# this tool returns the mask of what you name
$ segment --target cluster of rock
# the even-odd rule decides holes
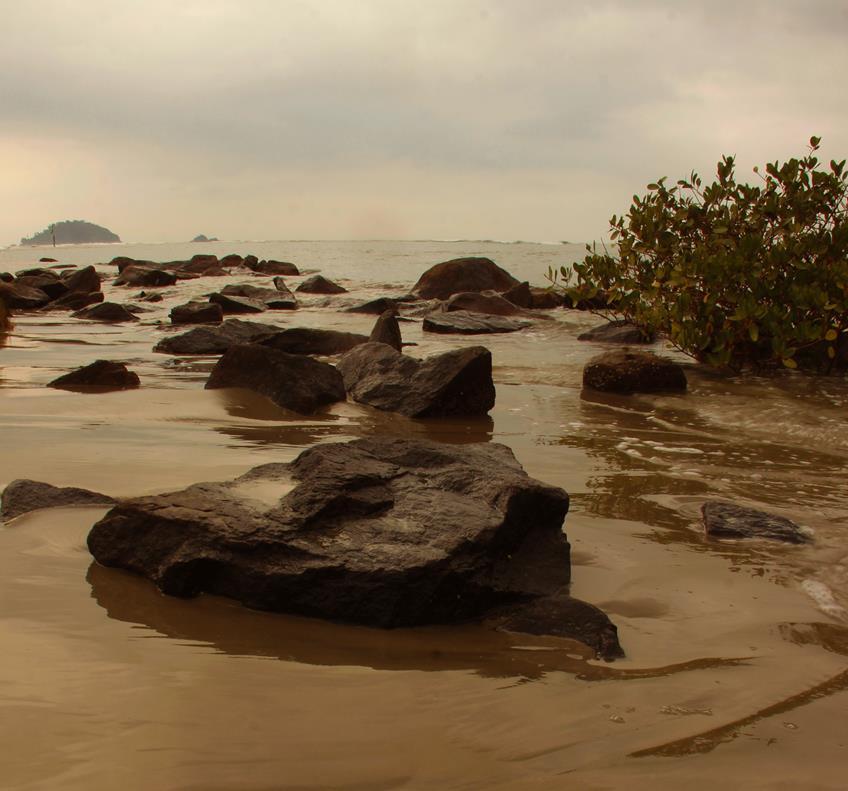
[[[12,309],[20,311],[47,310],[61,310],[76,311],[104,300],[100,276],[93,266],[88,266],[78,269],[57,269],[46,267],[32,268],[19,271],[15,276],[5,273],[0,274],[0,291],[7,306]]]

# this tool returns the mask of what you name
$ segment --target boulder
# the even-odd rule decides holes
[[[528,309],[533,308],[533,296],[528,282],[525,281],[504,292],[502,297],[514,305],[521,308]]]
[[[0,292],[7,306],[12,309],[23,310],[37,310],[45,305],[50,301],[50,297],[41,289],[28,286],[17,282],[7,283],[4,282],[0,287]]]
[[[7,272],[0,272],[0,282],[5,283],[10,283],[14,282],[15,278],[11,273]]]
[[[444,305],[445,310],[449,312],[464,311],[489,315],[508,316],[519,315],[522,311],[517,306],[495,292],[482,293],[472,292],[463,292],[451,296]]]
[[[247,256],[244,261],[245,266],[259,274],[296,276],[300,274],[298,268],[292,263],[273,260],[268,260],[256,261],[255,257]]]
[[[404,355],[386,344],[369,342],[353,349],[342,357],[337,366],[343,377],[345,388],[353,400],[382,410],[396,412],[413,418],[486,415],[495,403],[495,390],[492,378],[492,357],[488,350],[481,346],[468,347],[433,356],[423,361]]]
[[[653,343],[655,339],[654,333],[642,329],[626,320],[615,320],[595,327],[578,335],[576,340],[626,344],[634,344]]]
[[[450,312],[438,311],[429,314],[424,318],[422,326],[423,331],[444,334],[485,334],[514,332],[531,326],[531,322],[521,319],[462,311],[456,311]]]
[[[78,505],[107,505],[115,503],[115,499],[106,495],[84,489],[73,487],[57,487],[47,483],[26,479],[17,479],[8,484],[0,496],[0,520],[7,521],[22,514],[44,508]]]
[[[239,314],[264,312],[267,308],[264,302],[250,298],[220,293],[214,293],[209,296],[209,302],[220,305],[225,314]]]
[[[395,310],[387,310],[378,319],[373,328],[368,340],[371,342],[384,343],[395,349],[399,352],[402,351],[402,337]]]
[[[222,257],[219,262],[221,267],[225,267],[229,268],[234,267],[243,267],[245,258],[237,254],[229,254]]]
[[[345,312],[361,313],[373,315],[380,315],[384,313],[388,310],[397,310],[399,306],[399,300],[388,297],[381,297],[369,301],[351,306],[345,309]]]
[[[34,268],[28,268],[20,270],[17,270],[15,274],[18,279],[29,277],[44,278],[51,280],[58,280],[60,275],[48,268],[36,267]]]
[[[413,288],[413,293],[423,299],[438,299],[445,300],[454,294],[464,292],[476,292],[489,291],[504,292],[518,285],[519,281],[488,258],[480,257],[468,257],[443,262],[428,269],[419,279]]]
[[[320,275],[313,275],[302,282],[295,290],[298,292],[320,294],[334,294],[347,293],[347,289],[328,279]]]
[[[805,530],[789,519],[759,510],[721,501],[714,500],[705,502],[700,509],[706,534],[712,538],[747,539],[764,539],[796,544],[809,543],[813,540]]]
[[[570,575],[569,546],[561,526],[569,505],[566,492],[528,477],[508,447],[497,444],[453,445],[394,438],[368,438],[345,443],[321,444],[303,451],[291,464],[263,464],[232,482],[197,484],[181,491],[122,501],[90,529],[88,547],[99,564],[126,569],[151,579],[165,594],[187,597],[203,593],[226,596],[255,608],[387,628],[465,622],[494,613],[535,633],[579,638],[606,659],[621,655],[614,625],[592,605],[567,606]],[[569,632],[571,622],[580,622],[579,633]],[[550,597],[558,606],[541,606]]]
[[[564,296],[559,294],[551,289],[546,288],[530,287],[531,303],[531,307],[535,310],[542,310],[553,309],[563,307],[566,303]]]
[[[341,375],[333,366],[306,356],[290,354],[257,344],[232,345],[217,362],[206,384],[206,389],[233,387],[245,388],[266,396],[280,406],[304,414],[313,413],[319,408],[345,399],[345,390]]]
[[[124,306],[118,303],[108,302],[102,302],[77,311],[71,314],[72,317],[96,321],[113,322],[138,321],[137,317]]]
[[[49,275],[41,275],[37,274],[18,276],[14,281],[17,287],[24,286],[42,291],[52,300],[62,296],[68,292],[68,288],[55,272],[50,272]]]
[[[71,310],[78,311],[90,305],[100,303],[104,301],[104,294],[101,292],[82,292],[74,291],[68,293],[61,297],[52,301],[42,309],[47,310]]]
[[[133,297],[134,299],[139,300],[146,302],[159,302],[163,301],[163,297],[161,293],[148,293],[143,291]]]
[[[329,356],[344,353],[355,347],[368,341],[368,337],[361,334],[311,328],[297,327],[283,330],[259,341],[263,345],[292,354]]]
[[[583,370],[583,386],[596,390],[624,394],[661,392],[665,391],[682,392],[687,388],[686,376],[681,366],[674,361],[643,351],[616,350],[599,355],[588,362]]]
[[[190,302],[172,308],[169,314],[172,324],[220,324],[223,320],[223,310],[221,306],[217,304],[208,302]]]
[[[279,332],[279,327],[261,323],[229,318],[217,327],[196,327],[184,333],[165,338],[155,345],[153,351],[178,355],[214,355],[223,354],[231,345],[255,342],[260,339]]]
[[[93,266],[87,266],[79,270],[65,272],[62,279],[64,284],[69,292],[90,293],[99,292],[101,289],[101,278]]]
[[[243,297],[263,303],[268,309],[289,310],[298,308],[297,301],[293,294],[287,289],[268,288],[246,284],[229,284],[220,291],[221,295]]]
[[[140,386],[140,381],[138,375],[128,370],[125,364],[118,362],[102,360],[97,361],[59,377],[48,384],[49,387],[84,391],[89,390],[95,391],[131,389]]]
[[[145,266],[137,264],[132,264],[122,269],[118,278],[114,281],[114,285],[126,285],[147,288],[169,286],[176,284],[178,278],[176,274],[150,266]]]

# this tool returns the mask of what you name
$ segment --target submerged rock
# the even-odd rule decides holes
[[[247,256],[244,260],[244,266],[259,274],[295,276],[299,275],[299,271],[296,265],[292,263],[273,260],[265,260],[257,261],[255,256]]]
[[[57,487],[47,483],[26,479],[18,479],[9,483],[0,496],[0,520],[6,521],[25,513],[44,508],[78,505],[106,505],[115,503],[115,499],[106,495],[77,487]]]
[[[221,295],[243,297],[264,304],[268,309],[279,310],[289,310],[298,308],[297,300],[287,287],[281,288],[268,288],[246,284],[231,284],[224,287],[221,291]]]
[[[368,341],[368,337],[361,334],[313,328],[295,327],[276,332],[272,335],[259,341],[263,345],[292,354],[329,356],[344,353],[355,347]]]
[[[395,310],[388,310],[379,317],[373,328],[368,340],[371,342],[375,342],[387,344],[399,352],[402,351],[402,337]]]
[[[84,308],[71,314],[72,317],[96,321],[113,322],[138,321],[137,317],[124,306],[118,303],[108,302],[101,302],[88,307]]]
[[[267,309],[267,305],[263,302],[259,300],[230,294],[214,293],[209,296],[210,302],[221,306],[224,314],[234,314],[257,313],[263,312]]]
[[[296,289],[297,292],[320,294],[334,294],[347,293],[347,289],[328,279],[320,275],[313,275],[302,282]]]
[[[179,355],[192,355],[223,354],[230,346],[240,343],[254,342],[280,331],[278,327],[262,323],[230,318],[217,327],[196,327],[184,333],[165,338],[155,345],[153,351]]]
[[[77,311],[91,305],[103,302],[105,295],[101,292],[70,292],[50,302],[42,309],[47,311],[58,310],[72,310]]]
[[[531,322],[526,320],[494,315],[489,315],[462,310],[457,310],[452,312],[437,311],[430,313],[424,318],[422,326],[423,331],[444,334],[493,334],[515,332],[531,326]]]
[[[205,323],[216,324],[220,324],[223,320],[223,310],[221,306],[217,304],[208,302],[191,302],[173,307],[169,314],[172,324],[201,324]]]
[[[445,304],[445,310],[449,312],[464,311],[475,313],[502,316],[513,316],[522,313],[521,309],[501,295],[494,292],[485,293],[469,292],[461,292],[450,297]]]
[[[789,519],[763,511],[726,502],[714,500],[703,503],[701,510],[705,531],[708,536],[716,538],[745,539],[764,539],[796,544],[808,543],[812,541],[810,535]]]
[[[401,301],[394,298],[388,297],[380,297],[369,301],[351,306],[345,309],[345,312],[370,314],[373,315],[380,315],[384,313],[388,310],[397,310]]]
[[[102,391],[107,390],[119,390],[139,387],[140,381],[137,374],[129,370],[124,363],[105,360],[97,360],[95,362],[77,369],[50,382],[47,386],[61,389]]]
[[[151,266],[133,263],[120,268],[120,276],[114,281],[114,285],[126,285],[138,287],[162,287],[175,285],[178,279],[175,273]]]
[[[628,344],[638,344],[653,343],[655,339],[654,334],[639,327],[626,320],[615,320],[595,327],[578,335],[576,340]]]
[[[616,350],[599,355],[588,362],[583,371],[583,386],[596,390],[624,394],[666,392],[684,392],[687,388],[687,380],[682,367],[674,361],[643,351]]]
[[[345,389],[354,400],[382,410],[396,412],[411,417],[479,416],[487,414],[495,402],[495,390],[492,378],[492,354],[483,347],[477,346],[460,349],[433,356],[423,361],[404,355],[384,343],[369,342],[353,349],[342,357],[337,366],[344,379]]]
[[[569,546],[561,526],[569,505],[566,492],[528,477],[507,447],[492,443],[459,446],[391,438],[369,438],[346,443],[322,444],[302,452],[291,464],[266,464],[231,482],[198,484],[178,492],[123,501],[91,528],[87,546],[100,564],[127,569],[150,578],[166,595],[191,596],[206,592],[236,599],[251,607],[382,627],[398,627],[461,622],[494,614],[506,628],[571,637],[585,642],[606,659],[621,655],[615,628],[599,610],[567,598],[570,578]]]
[[[42,289],[15,282],[4,282],[0,287],[0,294],[9,308],[20,310],[36,310],[47,304],[52,299]]]
[[[437,299],[446,300],[454,294],[465,292],[476,292],[489,291],[504,292],[518,285],[519,281],[488,258],[480,257],[468,257],[443,262],[428,269],[419,279],[413,288],[412,292],[422,299]]]
[[[280,406],[304,414],[309,414],[326,405],[344,400],[346,396],[341,374],[331,365],[302,355],[295,355],[257,344],[241,344],[230,347],[215,365],[206,384],[206,389],[233,387],[245,388],[266,396]]]

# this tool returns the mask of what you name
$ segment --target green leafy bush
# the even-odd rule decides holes
[[[562,284],[574,303],[605,295],[611,311],[645,328],[664,333],[675,346],[699,360],[737,370],[773,364],[823,370],[848,363],[848,180],[844,160],[822,168],[816,155],[821,139],[812,137],[806,157],[767,164],[764,175],[755,167],[761,183],[753,185],[736,182],[733,157],[724,156],[717,166],[717,181],[705,187],[696,172],[668,188],[665,178],[648,185],[648,195],[635,197],[627,216],[611,218],[611,237],[618,247],[616,255],[587,246],[587,257],[573,266],[575,281],[564,266]],[[550,270],[549,277],[556,283],[557,274]]]

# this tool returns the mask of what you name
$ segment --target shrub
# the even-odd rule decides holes
[[[844,160],[822,169],[816,156],[820,139],[812,137],[806,157],[768,164],[756,186],[736,182],[733,157],[724,156],[717,166],[717,181],[705,186],[696,172],[668,188],[665,178],[648,185],[648,195],[634,198],[627,216],[611,217],[611,238],[618,245],[617,255],[588,246],[586,259],[573,265],[576,282],[570,283],[571,272],[562,266],[563,286],[574,302],[605,295],[612,310],[644,328],[664,333],[673,345],[699,360],[737,370],[783,363],[788,368],[830,369],[848,364],[848,180]],[[549,270],[549,276],[556,284],[557,274]]]

